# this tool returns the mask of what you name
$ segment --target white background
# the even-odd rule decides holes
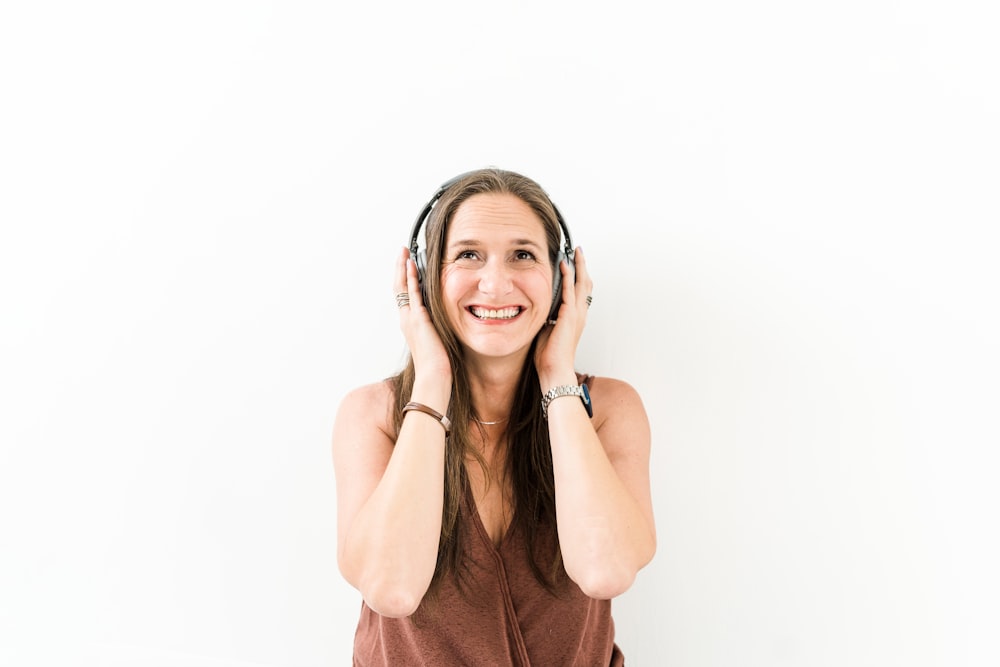
[[[337,404],[349,389],[393,373],[404,356],[391,289],[392,262],[418,211],[440,182],[464,170],[491,165],[522,171],[547,187],[587,254],[596,284],[591,318],[578,358],[581,370],[628,379],[643,395],[654,430],[652,477],[659,538],[658,555],[615,606],[620,642],[631,666],[995,665],[1000,663],[998,545],[998,185],[1000,181],[1000,44],[993,2],[715,2],[662,4],[632,2],[389,2],[344,9],[342,2],[190,2],[11,2],[0,11],[0,363],[0,663],[6,665],[311,666],[348,664],[360,600],[335,569],[335,489],[328,441]]]

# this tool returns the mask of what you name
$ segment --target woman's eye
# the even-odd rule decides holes
[[[475,251],[468,250],[457,253],[456,260],[472,260],[477,259],[477,255]]]
[[[516,259],[521,260],[533,260],[535,259],[534,255],[530,252],[525,250],[520,250],[515,253]]]

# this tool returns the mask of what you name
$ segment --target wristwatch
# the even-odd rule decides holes
[[[543,415],[547,420],[547,410],[550,403],[557,398],[565,396],[579,396],[581,399],[587,411],[588,417],[593,418],[593,410],[588,388],[584,385],[563,385],[557,386],[549,390],[543,397],[541,403]]]

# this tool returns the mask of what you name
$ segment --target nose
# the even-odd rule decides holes
[[[493,297],[503,296],[513,292],[513,283],[510,268],[505,260],[499,257],[493,257],[480,269],[479,282],[479,290],[484,294]]]

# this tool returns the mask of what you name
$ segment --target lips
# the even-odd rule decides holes
[[[509,320],[515,318],[524,310],[518,306],[506,307],[494,309],[480,306],[471,306],[466,309],[478,319],[486,321],[495,320]]]

